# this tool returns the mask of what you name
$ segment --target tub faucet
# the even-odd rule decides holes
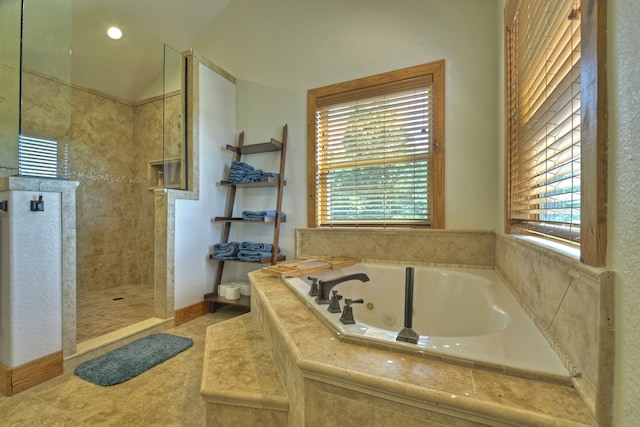
[[[315,300],[317,304],[327,304],[330,302],[329,298],[331,290],[337,285],[343,282],[351,280],[360,280],[361,282],[365,282],[369,281],[369,277],[364,273],[355,273],[341,277],[331,280],[324,281],[320,279],[318,283],[319,287],[319,293]]]
[[[405,282],[405,299],[404,322],[404,327],[396,337],[396,341],[406,342],[415,344],[419,341],[419,336],[412,328],[413,302],[414,280],[414,267],[406,267]]]
[[[338,319],[344,324],[356,324],[355,320],[353,316],[353,309],[350,304],[357,303],[364,303],[364,300],[362,298],[356,299],[345,298],[345,303],[343,311],[341,317]]]
[[[318,278],[309,276],[306,278],[311,281],[310,291],[309,291],[308,295],[311,296],[318,296],[319,292],[318,283]]]
[[[333,289],[332,294],[329,305],[327,309],[329,312],[334,313],[338,313],[342,312],[340,307],[339,302],[343,297],[339,294],[338,290]]]

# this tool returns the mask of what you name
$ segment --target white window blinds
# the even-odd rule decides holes
[[[580,18],[579,3],[569,0],[521,0],[513,23],[508,30],[507,46],[508,54],[508,76],[510,207],[509,211],[511,231],[547,235],[578,243],[580,239],[581,173],[580,48]]]
[[[23,135],[19,135],[19,141],[18,172],[20,176],[31,176],[68,179],[68,145],[61,149],[57,141],[40,139]]]
[[[432,200],[430,193],[432,185],[433,107],[433,88],[431,75],[420,77],[318,98],[315,120],[316,146],[316,221],[319,226],[362,225],[405,225],[409,224],[430,225],[432,220]]]

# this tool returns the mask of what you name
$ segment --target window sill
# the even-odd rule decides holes
[[[556,241],[543,238],[535,236],[521,235],[514,234],[514,237],[530,242],[534,244],[551,250],[574,259],[580,261],[580,248],[576,247]]]

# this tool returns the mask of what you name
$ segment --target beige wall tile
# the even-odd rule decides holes
[[[374,407],[373,411],[374,417],[374,427],[396,427],[400,426],[405,427],[436,427],[447,426],[452,427],[463,424],[455,424],[454,419],[448,420],[448,424],[443,424],[412,417],[405,414],[393,411],[390,411]],[[472,426],[468,421],[465,425]]]
[[[95,284],[99,288],[110,285],[115,286],[136,281],[152,287],[154,207],[153,194],[147,190],[149,186],[146,181],[148,160],[162,158],[162,100],[156,100],[135,107],[82,89],[75,88],[34,75],[28,75],[29,84],[38,90],[39,101],[49,99],[69,91],[72,106],[70,156],[71,178],[80,181],[77,196],[78,288],[89,289]],[[36,114],[40,110],[33,108],[27,115],[27,122],[40,127],[43,116]],[[108,268],[100,267],[95,258],[89,260],[84,257],[109,254]],[[114,260],[118,255],[123,261],[118,267]],[[42,108],[46,108],[49,103],[44,102]]]
[[[162,136],[163,102],[157,99],[134,106],[88,91],[30,73],[24,73],[28,89],[24,95],[24,129],[39,136],[52,138],[70,143],[70,178],[80,182],[77,192],[77,266],[78,288],[87,289],[121,285],[137,281],[146,286],[152,286],[153,276],[154,198],[147,182],[147,161],[161,159],[163,154]],[[168,115],[174,119],[180,114],[178,96],[168,101]],[[103,258],[109,267],[100,267],[95,255],[111,254]],[[118,256],[123,260],[119,266],[115,260]]]
[[[249,426],[274,427],[285,427],[288,425],[287,414],[279,411],[267,411],[262,409],[250,408],[243,408],[238,406],[217,404],[207,403],[207,426],[226,427]]]
[[[572,388],[555,386],[542,382],[532,382],[521,378],[501,376],[492,373],[475,370],[473,374],[476,393],[478,398],[502,404],[517,406],[522,409],[536,412],[553,417],[560,417],[578,422],[582,422],[591,418],[584,404]]]
[[[395,262],[413,262],[429,265],[455,265],[494,268],[495,263],[495,237],[492,231],[455,231],[412,229],[296,229],[296,257],[301,258],[311,258],[315,256],[351,256],[365,260]]]
[[[503,276],[522,306],[534,320],[575,376],[574,382],[584,399],[598,418],[607,419],[611,411],[611,395],[613,376],[612,358],[613,354],[613,273],[607,269],[590,267],[574,259],[515,237],[498,233],[496,240],[496,269]]]
[[[363,395],[362,400],[350,399],[314,388],[311,382],[307,384],[305,404],[305,425],[309,427],[350,426],[358,427],[363,426],[374,426],[373,408]]]

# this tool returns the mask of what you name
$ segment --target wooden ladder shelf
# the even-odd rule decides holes
[[[282,210],[283,188],[286,183],[284,178],[288,130],[286,123],[283,128],[281,141],[272,138],[270,141],[256,144],[244,145],[244,131],[239,134],[237,145],[226,145],[226,149],[236,154],[233,159],[237,162],[242,161],[244,155],[272,152],[279,152],[280,154],[278,178],[269,177],[266,181],[248,182],[237,182],[221,181],[220,185],[228,187],[227,200],[224,216],[215,217],[213,222],[221,222],[223,225],[220,239],[220,243],[228,243],[232,224],[245,221],[242,217],[233,217],[237,188],[275,187],[277,191],[275,217],[265,217],[263,223],[273,223],[273,238],[271,242],[273,246],[270,257],[261,258],[256,264],[269,264],[274,265],[287,258],[278,252],[281,223],[285,221],[282,217]],[[217,267],[214,284],[213,292],[206,294],[204,300],[210,302],[210,311],[214,312],[218,305],[234,305],[250,307],[250,297],[242,295],[239,300],[229,300],[218,294],[218,289],[222,281],[225,262],[252,262],[238,260],[216,259],[212,253],[209,258],[217,262]]]

